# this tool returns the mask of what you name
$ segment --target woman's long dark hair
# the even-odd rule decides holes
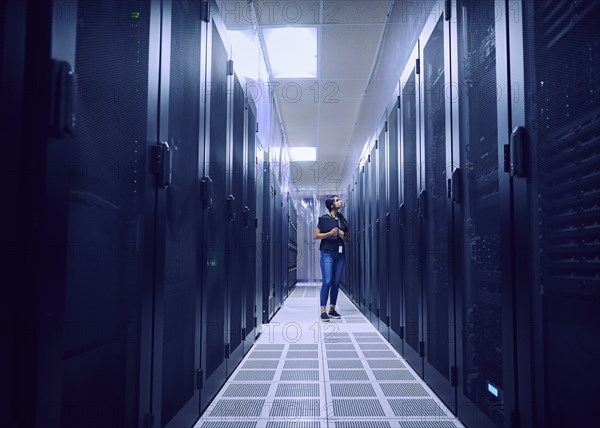
[[[339,195],[332,195],[328,197],[327,198],[325,202],[326,207],[329,212],[332,210],[334,202],[335,197],[339,198]],[[347,221],[341,212],[338,211],[338,215],[340,218],[340,220],[344,226],[347,230],[349,229],[349,225]]]

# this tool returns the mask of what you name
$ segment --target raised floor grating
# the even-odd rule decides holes
[[[327,363],[329,369],[364,369],[362,362],[359,360],[328,360]]]
[[[388,401],[395,415],[400,417],[409,416],[417,416],[421,417],[434,416],[446,416],[445,412],[442,409],[433,399],[389,399]]]
[[[355,350],[355,348],[354,344],[350,343],[345,343],[347,344],[326,344],[325,348],[327,351],[332,350]]]
[[[385,343],[383,339],[377,336],[359,336],[354,339],[359,343]]]
[[[280,359],[282,356],[282,351],[253,351],[249,353],[248,358],[252,358],[252,359],[256,358],[275,359]]]
[[[241,369],[276,369],[279,363],[279,360],[248,360],[242,365]]]
[[[360,343],[359,346],[361,350],[390,350],[390,348],[387,344],[381,343]]]
[[[456,428],[456,426],[453,422],[447,421],[406,421],[404,422],[400,422],[400,428]]]
[[[417,383],[381,383],[380,386],[383,392],[386,397],[425,397],[429,396],[428,392],[425,389],[421,384]]]
[[[356,332],[352,333],[354,337],[380,337],[379,333],[375,332]]]
[[[319,358],[318,351],[314,351],[310,350],[312,351],[288,351],[286,358],[295,359],[317,359]]]
[[[319,370],[284,370],[281,372],[280,381],[319,381]]]
[[[284,364],[284,369],[318,369],[320,361],[318,360],[287,360]]]
[[[382,421],[335,421],[335,428],[391,428],[390,422]]]
[[[331,384],[331,391],[332,397],[375,397],[376,393],[371,383],[366,383],[361,384],[357,383],[341,383],[337,384],[333,383],[335,384]]]
[[[258,422],[236,421],[238,422],[232,421],[205,421],[199,428],[256,428]]]
[[[394,352],[392,351],[387,351],[380,350],[376,351],[363,351],[363,355],[367,358],[398,358]]]
[[[276,350],[283,351],[283,350],[285,346],[284,344],[256,344],[253,349],[253,351],[257,351]]]
[[[239,370],[235,376],[233,381],[262,381],[273,380],[276,372],[275,370]]]
[[[329,370],[329,379],[333,381],[342,380],[350,381],[351,380],[369,380],[367,373],[363,370]]]
[[[277,386],[276,395],[278,397],[320,397],[320,391],[319,384],[314,383],[304,384],[288,384],[282,383]]]
[[[270,386],[270,384],[230,384],[224,392],[223,397],[267,397]]]
[[[381,405],[377,399],[360,399],[332,399],[333,409],[333,415],[336,417],[369,417],[386,416]]]
[[[318,350],[318,345],[316,344],[290,344],[289,349],[290,350],[296,350],[294,351],[301,350]]]
[[[407,370],[401,369],[395,370],[372,370],[376,380],[380,381],[391,380],[415,380],[414,376]]]
[[[400,360],[396,358],[397,359],[379,360],[367,360],[367,362],[370,368],[374,369],[379,368],[405,368],[405,365]]]
[[[220,399],[212,410],[209,415],[211,417],[256,417],[260,416],[265,400],[254,400],[232,399]]]
[[[347,337],[333,337],[327,338],[327,336],[324,340],[325,345],[326,344],[335,344],[352,343],[352,342],[351,338]]]
[[[356,351],[329,351],[328,349],[327,354],[327,358],[354,358],[358,359],[358,355]]]
[[[368,321],[364,319],[360,318],[361,319],[350,318],[346,318],[343,320],[347,323],[368,323]]]
[[[268,421],[266,427],[267,428],[320,428],[321,426],[319,422],[313,421]]]
[[[275,399],[273,401],[269,416],[274,417],[296,418],[299,417],[316,417],[320,416],[320,403],[319,399]]]

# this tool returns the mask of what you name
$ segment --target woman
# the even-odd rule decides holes
[[[345,261],[345,243],[348,239],[348,223],[339,211],[342,207],[342,203],[338,195],[327,197],[325,204],[329,212],[319,218],[317,227],[314,233],[314,240],[321,240],[320,247],[320,262],[323,280],[320,295],[320,306],[321,312],[320,317],[321,321],[327,322],[332,318],[338,319],[342,317],[335,311],[338,292]],[[330,302],[330,309],[328,314],[326,311],[326,305],[329,296]]]

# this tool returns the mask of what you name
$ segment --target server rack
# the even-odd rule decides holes
[[[404,307],[402,299],[403,287],[401,266],[400,262],[402,258],[401,245],[403,238],[401,231],[400,204],[401,196],[401,182],[399,174],[399,168],[402,164],[399,150],[400,146],[399,129],[400,98],[399,94],[400,86],[395,89],[393,98],[386,111],[387,119],[388,172],[389,204],[386,228],[388,236],[388,244],[387,249],[388,257],[389,293],[388,314],[390,318],[389,323],[389,340],[396,349],[402,354],[403,327],[402,322]]]
[[[597,366],[600,350],[597,339],[600,322],[600,299],[598,269],[599,238],[598,231],[598,137],[600,126],[600,104],[598,81],[600,35],[598,31],[598,2],[588,1],[565,3],[511,2],[508,11],[525,19],[509,21],[510,83],[513,90],[519,85],[524,91],[511,99],[510,133],[508,174],[511,178],[514,201],[514,260],[517,331],[517,353],[519,370],[535,379],[533,391],[524,389],[517,405],[522,419],[540,426],[585,426],[594,416],[600,384]],[[533,338],[533,353],[525,344],[531,343]]]
[[[401,262],[402,270],[404,312],[403,317],[404,332],[403,355],[419,375],[423,376],[422,355],[423,339],[422,327],[423,309],[422,305],[421,266],[421,254],[419,234],[421,219],[420,175],[421,175],[419,147],[420,143],[420,111],[418,105],[420,82],[419,42],[416,46],[401,77],[401,146],[402,162],[401,166],[402,194],[400,209],[401,234],[403,238],[401,250],[402,258]]]
[[[378,142],[376,139],[371,147],[368,164],[368,178],[369,184],[368,191],[369,197],[366,201],[367,209],[369,212],[369,229],[368,233],[369,247],[369,261],[368,265],[369,287],[368,300],[369,298],[368,317],[376,326],[378,326],[379,292],[379,278],[378,263],[379,259],[378,242],[378,238],[379,222],[377,217],[378,211],[378,199],[379,193],[378,170],[379,166],[378,149]]]
[[[454,283],[451,270],[453,253],[452,203],[448,196],[448,181],[452,173],[451,100],[447,93],[451,83],[449,70],[450,40],[449,34],[450,24],[450,13],[446,11],[433,19],[429,19],[420,38],[420,59],[422,71],[420,107],[421,111],[421,192],[420,196],[421,226],[420,234],[422,263],[423,333],[423,350],[424,378],[451,409],[456,410],[455,381],[451,377],[451,367],[455,366],[454,297]]]
[[[385,338],[389,338],[389,322],[388,318],[389,314],[388,308],[389,296],[389,274],[388,269],[389,265],[388,254],[389,239],[388,226],[389,217],[388,204],[388,194],[387,177],[389,169],[387,163],[388,152],[387,145],[387,118],[384,113],[377,142],[378,170],[377,178],[378,186],[378,195],[375,203],[377,207],[377,240],[378,260],[376,266],[378,273],[378,296],[377,314],[379,330]]]

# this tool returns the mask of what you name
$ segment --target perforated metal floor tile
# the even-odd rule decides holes
[[[418,416],[422,417],[431,416],[446,416],[445,412],[442,409],[433,399],[389,399],[388,401],[393,411],[396,416]]]
[[[282,344],[259,344],[261,343],[257,344],[253,347],[253,351],[260,351],[277,350],[282,351],[286,345]]]
[[[369,380],[367,373],[363,370],[329,370],[329,379],[333,381],[342,380],[350,381],[351,380]]]
[[[378,368],[405,368],[405,366],[398,358],[391,360],[390,359],[386,360],[367,360],[369,367],[373,369]]]
[[[318,344],[290,344],[289,346],[289,350],[292,351],[301,351],[314,350],[318,350]]]
[[[317,359],[313,360],[291,360],[285,361],[283,369],[318,369],[320,361]]]
[[[320,404],[319,399],[275,399],[272,404],[269,416],[274,417],[296,418],[301,417],[320,417]]]
[[[391,428],[390,422],[382,421],[335,421],[335,428]]]
[[[276,372],[275,370],[239,370],[235,376],[233,381],[262,381],[273,380]]]
[[[320,388],[319,384],[315,383],[293,384],[282,384],[277,384],[276,397],[320,397]]]
[[[319,357],[318,351],[314,350],[316,351],[288,351],[286,357],[286,358],[291,359],[318,359]]]
[[[352,333],[354,337],[380,337],[378,332],[354,332]]]
[[[331,387],[331,391],[332,397],[375,397],[376,393],[371,383],[341,383],[337,384],[332,382]]]
[[[201,424],[199,428],[256,428],[258,422],[236,421],[238,422],[232,421],[206,421]]]
[[[255,400],[233,399],[220,399],[217,403],[214,409],[209,414],[210,417],[259,417],[266,400]]]
[[[415,380],[414,376],[407,370],[401,369],[396,369],[394,370],[372,370],[372,371],[377,381],[394,380]]]
[[[386,416],[378,400],[374,399],[360,399],[332,399],[333,409],[333,415],[336,417],[369,417]]]
[[[359,343],[384,343],[384,341],[382,338],[374,336],[359,336],[354,339]]]
[[[421,384],[417,383],[381,383],[379,385],[383,392],[386,397],[425,397],[429,396],[428,392],[425,389]]]
[[[282,351],[251,351],[248,356],[248,358],[257,359],[263,358],[266,359],[280,359],[282,356]]]
[[[347,316],[343,318],[346,323],[368,323],[368,321],[364,318],[361,316],[357,316],[355,317],[351,316]]]
[[[279,362],[278,360],[248,360],[243,364],[241,368],[244,369],[277,369]]]
[[[347,344],[326,344],[324,348],[328,351],[333,350],[355,350],[355,348],[354,344],[350,343],[345,343]]]
[[[223,397],[244,397],[248,398],[261,397],[267,397],[270,388],[270,384],[230,384],[224,392]]]
[[[390,346],[384,343],[360,343],[359,346],[361,350],[390,350]]]
[[[326,353],[328,359],[339,358],[352,358],[359,359],[358,355],[356,351],[329,351],[329,349]]]
[[[266,427],[267,428],[321,428],[320,422],[312,421],[268,421]]]
[[[283,381],[319,381],[319,370],[282,370],[280,380]]]
[[[362,362],[359,360],[328,360],[327,363],[329,369],[364,369]]]
[[[449,421],[399,421],[400,428],[456,428],[456,426],[453,422]]]
[[[396,353],[395,355],[393,351],[363,351],[363,355],[367,358],[397,358]]]

